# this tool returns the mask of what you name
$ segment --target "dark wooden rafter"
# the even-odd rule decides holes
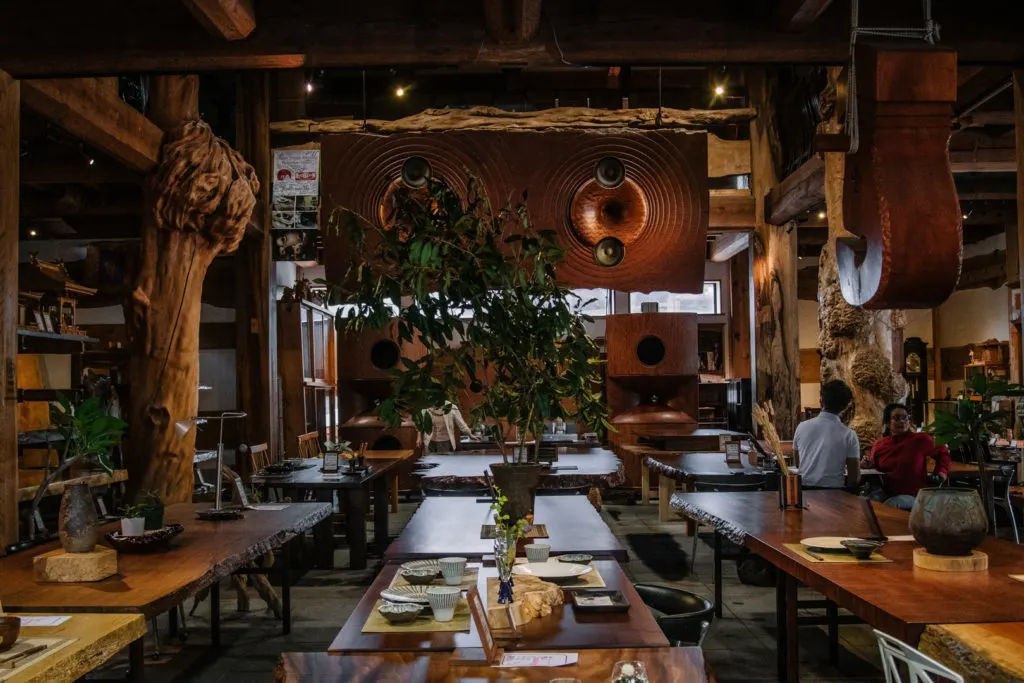
[[[21,87],[23,104],[92,147],[106,154],[135,171],[148,172],[156,166],[164,133],[144,116],[118,97],[115,79],[86,78],[82,79],[23,80]]]
[[[19,97],[19,83],[0,70],[0,290],[5,294],[0,301],[0,551],[18,540],[17,495],[18,464],[16,383],[17,343],[16,331],[17,323],[18,250],[20,106]]]
[[[818,19],[832,3],[832,0],[780,0],[777,12],[777,18],[781,29],[792,31],[800,31],[806,29]]]
[[[773,188],[766,198],[766,213],[773,225],[782,225],[802,214],[821,205],[825,200],[825,169],[824,162],[819,155],[812,155],[807,161]]]
[[[230,41],[240,40],[248,37],[256,27],[256,21],[252,0],[181,0],[197,20],[211,35]]]
[[[512,45],[526,43],[532,40],[536,34],[540,24],[542,0],[483,0],[484,17],[488,35],[494,42],[504,45]]]
[[[746,231],[737,231],[717,236],[711,245],[710,260],[716,262],[723,262],[728,261],[735,256],[740,253],[747,250],[749,246],[750,234]]]

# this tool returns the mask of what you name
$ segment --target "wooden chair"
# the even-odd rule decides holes
[[[262,443],[253,445],[249,448],[250,468],[250,472],[254,474],[263,471],[270,462],[269,448],[267,443]]]
[[[319,442],[319,432],[311,432],[297,436],[299,457],[303,459],[314,458],[322,458],[323,456]]]
[[[964,678],[935,660],[907,644],[880,631],[875,628],[874,632],[878,642],[886,683],[904,683],[900,671],[900,664],[904,664],[908,673],[907,683],[931,683],[939,681],[951,681],[955,683],[964,683]]]

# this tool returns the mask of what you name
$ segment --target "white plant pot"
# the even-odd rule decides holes
[[[126,537],[141,536],[144,534],[145,526],[145,517],[137,517],[135,518],[125,518],[121,519],[121,535]]]

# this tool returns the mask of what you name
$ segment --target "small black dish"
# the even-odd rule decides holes
[[[603,613],[627,612],[631,606],[620,591],[606,589],[585,589],[570,592],[573,609],[580,612]]]

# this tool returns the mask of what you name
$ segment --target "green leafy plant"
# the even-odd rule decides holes
[[[572,417],[601,433],[609,427],[606,406],[600,394],[599,351],[582,326],[592,319],[580,312],[586,303],[556,280],[556,272],[566,253],[553,230],[537,230],[530,220],[524,201],[494,211],[473,177],[468,178],[464,199],[445,183],[431,178],[419,191],[402,187],[392,195],[393,204],[383,227],[343,209],[332,214],[331,223],[349,237],[355,256],[343,281],[330,286],[329,303],[351,305],[338,311],[337,326],[357,330],[365,326],[381,329],[394,321],[400,343],[421,342],[428,352],[419,359],[403,358],[394,373],[393,394],[379,403],[378,416],[389,425],[399,425],[403,413],[410,414],[420,431],[430,431],[430,416],[424,411],[457,401],[456,392],[469,388],[482,394],[483,401],[471,411],[472,423],[488,423],[506,462],[505,423],[516,427],[520,454],[531,435],[541,435],[545,420]],[[392,302],[413,301],[395,312]]]
[[[979,462],[987,458],[987,444],[989,435],[997,435],[1007,426],[1009,415],[1002,411],[992,410],[992,400],[997,397],[1024,396],[1024,386],[988,378],[983,374],[977,374],[970,379],[969,386],[971,390],[980,400],[968,398],[958,398],[956,412],[936,412],[934,420],[924,428],[933,435],[937,444],[957,448],[980,449],[983,457],[979,457]]]
[[[133,504],[127,505],[119,509],[120,516],[125,519],[131,519],[143,517],[146,510],[146,506],[141,504]]]
[[[163,500],[159,492],[155,490],[149,490],[141,494],[140,499],[143,506],[159,505],[163,505]]]
[[[500,488],[496,486],[494,488],[495,498],[489,508],[495,512],[495,521],[496,533],[508,534],[515,539],[525,537],[533,525],[534,516],[530,514],[510,525],[510,517],[505,511],[505,506],[508,501],[507,497],[502,494]]]
[[[324,450],[327,452],[342,452],[350,450],[351,442],[343,440],[333,441],[329,440],[324,443]]]

